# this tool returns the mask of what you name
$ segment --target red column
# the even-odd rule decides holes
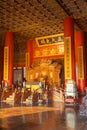
[[[0,46],[0,84],[2,84],[3,76],[3,60],[4,48],[3,46]]]
[[[9,51],[8,62],[8,81],[7,81],[9,86],[11,87],[13,82],[13,63],[14,49],[14,44],[13,39],[14,41],[13,37],[13,33],[11,32],[6,32],[5,35],[5,47],[8,47]]]
[[[84,57],[85,59],[84,45],[84,32],[83,31],[79,31],[75,33],[75,54],[76,60],[77,70],[78,72],[76,74],[77,83],[79,91],[82,93],[84,93],[85,92],[86,82],[85,67],[85,61]]]
[[[75,53],[74,38],[74,20],[72,18],[68,17],[69,18],[65,18],[64,21],[64,48],[65,50],[65,46],[66,46],[66,50],[63,52],[65,52],[64,56],[65,66],[64,64],[65,68],[65,84],[67,80],[71,79],[75,81],[76,80],[75,67]],[[66,54],[67,51],[67,56]],[[70,47],[69,45],[70,43]],[[69,51],[69,55],[68,53]],[[69,63],[69,67],[68,65]],[[67,44],[67,47],[66,45]],[[69,68],[71,69],[68,69]]]
[[[30,53],[29,54],[30,60],[29,63],[30,61],[30,67],[32,67],[33,63],[33,44],[34,40],[28,40],[27,43],[26,52]]]

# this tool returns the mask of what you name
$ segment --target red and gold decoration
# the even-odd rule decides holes
[[[30,62],[30,56],[28,52],[26,52],[26,80],[30,79],[29,78],[29,74]]]
[[[8,72],[9,60],[9,51],[8,47],[4,47],[4,80],[8,80]]]
[[[33,55],[33,51],[34,53],[33,48],[33,44],[34,40],[27,40],[26,48],[26,52],[30,53],[29,54],[29,60],[30,58],[29,63],[30,67],[34,66],[33,65],[33,58],[34,60]]]
[[[45,82],[43,81],[48,80],[53,83],[60,84],[60,79],[59,75],[60,73],[60,69],[56,68],[55,70],[55,67],[58,67],[58,63],[56,62],[53,64],[50,63],[50,64],[46,62],[42,62],[41,64],[34,66],[36,61],[38,61],[44,59],[46,60],[55,58],[57,59],[61,57],[64,57],[64,34],[56,34],[58,35],[54,35],[42,37],[36,38],[37,45],[36,43],[35,47],[33,44],[32,46],[32,40],[28,40],[27,42],[27,46],[26,61],[26,75],[27,81],[38,81]],[[29,59],[29,63],[28,65],[28,61]],[[56,65],[56,66],[54,65],[55,63]],[[29,56],[28,54],[29,51]],[[33,63],[33,67],[32,65]]]
[[[3,56],[4,58],[4,47],[2,46],[0,46],[0,85],[2,83],[3,77],[3,73],[4,75],[3,71],[4,65],[2,64],[4,60]]]
[[[58,44],[62,44],[64,41],[64,34],[62,32],[61,34],[51,35],[42,37],[36,38],[36,42],[38,45],[39,46],[49,46],[47,45],[51,46],[50,45]]]
[[[51,35],[42,37],[36,38],[36,42],[38,46],[39,47],[34,47],[34,59],[41,58],[51,58],[49,57],[53,58],[54,56],[54,58],[60,56],[60,57],[64,55],[64,35],[62,32],[61,34]]]
[[[79,46],[78,49],[78,79],[84,79],[84,63],[83,60],[84,62],[83,58],[84,60],[83,53],[83,46]]]
[[[47,57],[45,58],[50,57],[54,57],[63,56],[64,54],[64,43],[56,45],[55,45],[40,47],[34,48],[34,59],[39,58],[45,57],[43,58]]]
[[[71,79],[75,81],[76,81],[76,77],[75,62],[75,53],[74,38],[74,22],[73,18],[69,17],[68,17],[64,19],[64,47],[65,51],[64,49],[65,53],[64,52],[65,57],[64,55],[65,59],[64,57],[65,63],[64,67],[65,71],[65,85],[67,81],[67,79]]]
[[[5,82],[8,82],[8,86],[11,87],[13,83],[13,61],[14,57],[13,59],[14,55],[14,41],[13,43],[14,40],[13,33],[9,31],[5,33],[5,45],[6,49],[5,47],[5,51],[4,55],[5,53],[4,58],[8,57],[7,58],[6,60],[5,58],[4,64],[4,76],[4,80],[8,80]],[[7,66],[6,69],[5,66],[6,66]],[[8,64],[6,65],[5,64]]]
[[[85,62],[85,52],[84,45],[85,41],[84,36],[84,32],[82,31],[77,31],[79,32],[75,32],[75,51],[76,65],[77,69],[76,73],[77,71],[76,76],[76,80],[78,88],[78,90],[82,93],[86,92],[85,91],[86,85],[86,78],[85,65],[86,65]]]
[[[65,68],[65,79],[72,79],[72,73],[71,60],[71,38],[70,37],[66,37],[65,39],[64,46],[65,47],[64,50],[64,54]]]

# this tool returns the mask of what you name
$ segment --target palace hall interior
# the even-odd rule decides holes
[[[0,0],[0,130],[87,130],[87,0]]]

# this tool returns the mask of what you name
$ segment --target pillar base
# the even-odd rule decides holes
[[[85,96],[86,94],[86,92],[83,92],[79,91],[79,95],[81,96]]]

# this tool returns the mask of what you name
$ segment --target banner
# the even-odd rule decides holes
[[[71,37],[65,37],[64,48],[64,55],[65,69],[65,79],[72,79],[72,72],[71,59]]]
[[[27,52],[26,55],[26,80],[30,79],[29,78],[29,71],[30,63],[30,59],[29,52]]]
[[[9,48],[8,47],[4,47],[4,80],[8,80],[8,71],[9,59]]]
[[[45,57],[43,58],[48,57],[53,57],[60,56],[64,56],[64,43],[56,45],[52,45],[50,46],[51,45],[47,46],[34,48],[34,60],[36,58],[40,58]]]
[[[78,49],[78,79],[84,79],[84,63],[83,50],[83,46],[79,46]]]
[[[64,43],[64,34],[62,33],[60,34],[52,35],[41,37],[39,37],[35,39],[37,44],[39,45],[37,46],[45,46],[55,44],[59,44]]]

